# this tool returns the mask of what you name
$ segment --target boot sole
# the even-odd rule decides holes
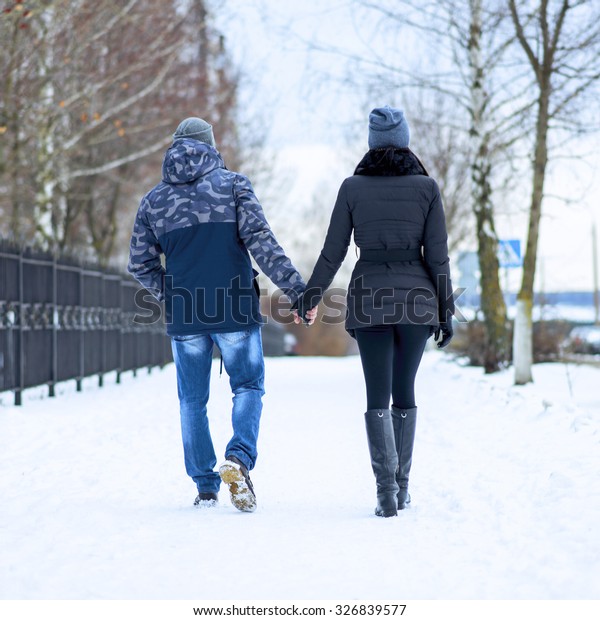
[[[231,501],[235,508],[244,512],[253,512],[256,508],[256,497],[248,485],[242,472],[237,464],[227,461],[219,468],[219,474],[222,480],[229,488]]]
[[[201,500],[197,502],[194,502],[194,506],[197,508],[201,509],[205,509],[214,508],[218,506],[218,501],[213,499],[211,500]]]

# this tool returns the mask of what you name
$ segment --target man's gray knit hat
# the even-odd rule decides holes
[[[189,117],[181,122],[173,135],[173,139],[186,138],[194,139],[208,144],[214,147],[215,143],[212,126],[202,119],[195,117]]]
[[[369,129],[368,144],[370,149],[392,146],[398,148],[407,148],[410,140],[410,132],[409,127],[402,110],[386,106],[373,109],[369,116]]]

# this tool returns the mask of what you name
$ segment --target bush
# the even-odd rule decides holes
[[[559,361],[561,355],[561,345],[575,323],[563,320],[536,321],[533,325],[533,343],[534,363]],[[484,324],[481,320],[474,320],[467,323],[455,324],[455,336],[448,350],[468,358],[470,366],[483,366],[484,358],[484,339],[485,335]],[[511,321],[509,327],[510,348],[509,355],[512,363],[512,350],[513,322]]]

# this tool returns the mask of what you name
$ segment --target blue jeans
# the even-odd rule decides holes
[[[257,456],[257,442],[264,390],[264,362],[260,326],[253,326],[252,328],[237,332],[172,337],[172,349],[176,368],[185,464],[187,473],[195,482],[199,492],[218,492],[221,480],[215,471],[216,457],[210,432],[207,414],[213,346],[217,344],[221,353],[225,369],[230,379],[230,385],[234,395],[232,417],[233,435],[225,450],[225,456],[235,456],[250,470],[254,467]]]

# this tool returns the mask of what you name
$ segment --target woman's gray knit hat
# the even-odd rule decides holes
[[[410,132],[409,127],[402,110],[385,106],[380,108],[376,108],[372,110],[369,116],[369,132],[368,141],[369,149],[373,149],[391,146],[398,148],[407,148],[410,140]]]
[[[215,142],[212,125],[197,117],[189,117],[181,122],[173,135],[173,139],[185,138],[195,139],[215,147]]]

